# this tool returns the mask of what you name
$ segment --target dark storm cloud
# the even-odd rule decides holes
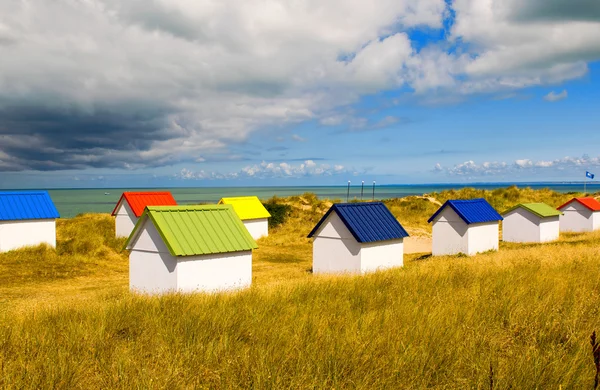
[[[0,109],[0,168],[4,170],[22,170],[26,169],[47,170],[75,169],[89,167],[106,167],[123,168],[142,161],[138,153],[150,150],[153,142],[171,139],[176,135],[171,131],[166,131],[165,112],[158,109],[144,112],[117,112],[106,109],[95,110],[92,114],[75,110],[21,105],[23,106],[6,106]],[[152,160],[143,162],[147,165],[152,165]]]

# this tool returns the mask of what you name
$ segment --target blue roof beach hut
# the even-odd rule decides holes
[[[52,201],[47,191],[24,191],[14,192],[0,192],[0,252],[3,252],[27,246],[33,246],[45,243],[53,247],[56,247],[56,238],[55,221],[59,214]]]
[[[353,273],[358,274],[385,268],[398,267],[403,266],[403,239],[409,235],[384,204],[380,202],[371,202],[367,203],[356,203],[334,204],[316,225],[307,237],[313,238],[313,273]]]
[[[447,200],[427,221],[432,224],[432,252],[433,256],[442,255],[451,255],[461,253],[472,255],[491,250],[497,250],[499,245],[499,223],[503,218],[484,198],[465,200]]]

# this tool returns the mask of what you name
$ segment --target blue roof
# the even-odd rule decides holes
[[[40,219],[52,219],[59,218],[59,214],[52,201],[47,191],[21,191],[19,192],[0,192],[0,221]]]
[[[336,213],[357,241],[363,243],[400,239],[409,236],[406,231],[382,202],[371,202],[367,203],[350,203],[334,204],[322,218],[313,229],[308,236],[309,238],[313,236],[332,212]]]
[[[478,199],[462,200],[448,200],[429,218],[428,223],[432,222],[442,210],[448,206],[452,208],[465,223],[470,224],[490,222],[503,220],[503,218],[484,198],[476,198]]]

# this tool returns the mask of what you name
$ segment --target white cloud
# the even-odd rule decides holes
[[[533,161],[529,159],[518,159],[511,163],[503,162],[485,162],[478,164],[471,160],[463,163],[457,164],[452,167],[443,167],[440,163],[435,164],[433,171],[437,173],[444,173],[451,176],[496,176],[513,173],[554,171],[558,172],[578,169],[582,170],[596,168],[600,169],[600,156],[596,157],[590,157],[585,155],[579,158],[567,157],[554,160],[545,160]]]
[[[567,98],[568,96],[567,90],[563,90],[563,91],[559,93],[555,93],[554,91],[549,92],[548,94],[544,96],[544,100],[551,102],[554,102],[562,100]]]
[[[306,140],[306,139],[296,134],[293,134],[291,138],[295,141],[300,142],[305,142]]]
[[[292,2],[281,0],[232,0],[216,2],[184,0],[142,0],[30,1],[6,0],[0,3],[0,134],[6,137],[0,145],[0,170],[85,168],[89,167],[136,168],[196,161],[199,154],[208,162],[213,154],[227,154],[232,144],[246,141],[253,132],[263,127],[314,120],[330,126],[347,123],[339,109],[357,101],[363,95],[402,87],[414,90],[424,102],[450,102],[469,94],[511,91],[531,86],[553,84],[580,77],[588,71],[587,62],[600,58],[600,19],[592,0],[578,0],[578,7],[571,7],[571,0],[530,1],[526,7],[521,0],[456,0],[451,3],[456,18],[446,40],[417,50],[406,31],[412,28],[440,28],[449,12],[445,0],[380,0],[375,2],[340,0]],[[360,116],[350,126],[356,129],[369,126]],[[35,152],[23,156],[24,148]]]
[[[278,163],[264,161],[259,164],[249,165],[236,172],[223,173],[201,170],[195,172],[185,168],[175,175],[176,178],[183,179],[223,180],[243,178],[255,178],[259,179],[270,178],[295,178],[321,176],[330,176],[350,172],[342,165],[336,165],[332,166],[328,164],[318,164],[311,160],[307,160],[302,163],[295,165],[284,162]]]

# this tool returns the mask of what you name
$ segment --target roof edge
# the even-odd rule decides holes
[[[151,220],[155,228],[161,237],[165,245],[168,249],[170,254],[173,256],[178,256],[174,254],[173,249],[159,225],[155,220],[151,210],[149,210],[147,205],[142,214],[139,218],[131,233],[121,251],[127,249],[135,238],[139,235],[139,231],[141,227],[148,219]],[[161,206],[154,206],[157,207],[163,207]]]
[[[117,210],[122,202],[124,198],[124,194],[126,193],[123,193],[119,199],[113,210],[111,214],[111,216],[115,216],[117,214],[115,214]]]
[[[555,215],[547,216],[539,214],[539,213],[532,209],[526,206],[528,204],[524,203],[520,203],[512,207],[501,213],[502,216],[511,212],[519,208],[522,208],[537,216],[541,218],[548,218],[552,217],[559,216],[559,215]],[[560,213],[560,215],[564,214],[560,210],[556,210]],[[548,205],[548,207],[550,207],[551,208],[552,207]],[[544,204],[546,203],[542,203],[540,204]]]
[[[596,210],[592,208],[588,205],[581,201],[583,199],[590,199],[594,201],[599,202],[593,197],[575,197],[573,198],[557,208],[557,210],[559,210],[567,206],[573,202],[576,201],[588,209],[593,212],[597,212],[600,211],[600,210]]]
[[[428,219],[428,223],[431,223],[443,210],[447,206],[451,207],[454,212],[468,225],[478,223],[483,223],[501,221],[504,219],[500,213],[493,208],[485,198],[474,198],[472,199],[449,199]],[[501,218],[497,219],[484,222],[471,222],[457,209],[453,203],[453,202],[460,202],[483,201],[489,205],[496,213]]]
[[[399,224],[401,229],[406,235],[403,239],[410,236],[408,232],[397,220],[395,216],[394,216],[383,202],[379,201],[375,202],[355,203],[348,202],[344,203],[333,204],[330,208],[319,221],[311,231],[306,238],[312,238],[332,212],[336,211],[336,214],[344,224],[344,225],[352,235],[357,242],[362,243],[389,241],[387,240],[370,241],[366,242],[361,240],[349,223],[342,214],[338,212],[338,208],[346,206],[355,206],[363,204],[366,205],[383,205],[387,211],[394,219]]]

